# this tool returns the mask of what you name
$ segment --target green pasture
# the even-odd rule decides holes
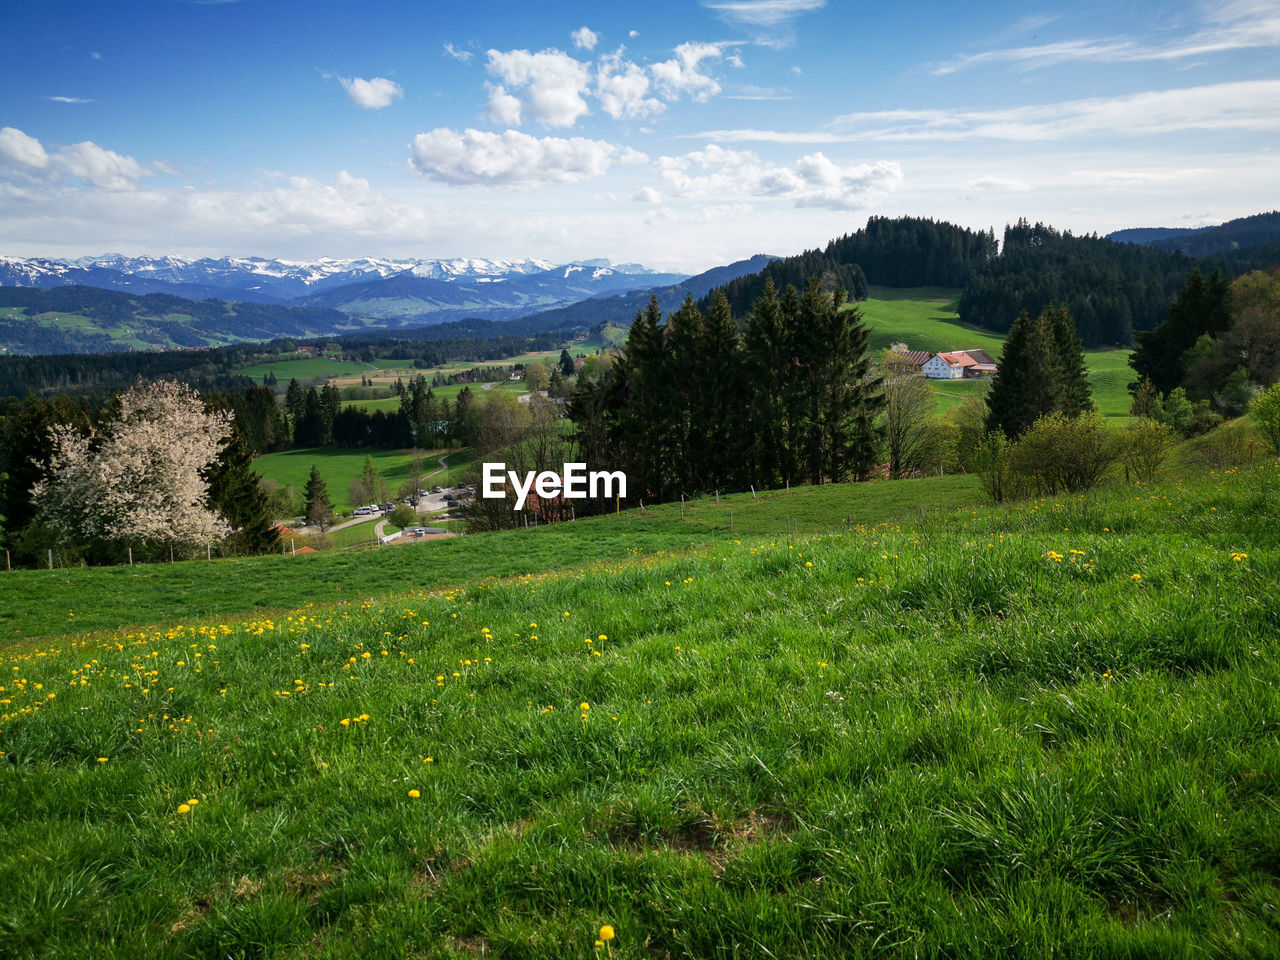
[[[104,570],[20,571],[0,578],[0,606],[31,626],[0,648],[0,942],[5,957],[509,957],[588,960],[665,957],[1268,957],[1280,954],[1280,811],[1272,782],[1280,761],[1280,464],[994,508],[939,480],[830,486],[761,498],[671,507],[532,530],[361,552]],[[723,528],[728,509],[768,524],[750,532]],[[805,510],[812,518],[790,537],[780,522]],[[899,504],[876,509],[877,490],[898,490]]]
[[[438,458],[447,454],[442,450],[428,451],[319,448],[305,448],[263,455],[255,459],[253,467],[257,473],[284,486],[292,485],[299,498],[314,464],[325,482],[331,502],[338,513],[349,514],[358,504],[351,503],[348,494],[350,484],[362,474],[366,457],[371,457],[380,475],[386,480],[392,496],[407,478],[409,467],[415,455],[423,457],[424,476],[440,469]],[[427,487],[441,482],[442,473],[431,480]],[[459,453],[449,455],[456,458]]]

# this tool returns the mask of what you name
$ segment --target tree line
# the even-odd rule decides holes
[[[629,497],[657,502],[714,490],[729,491],[865,478],[877,462],[879,393],[868,374],[867,333],[857,308],[847,306],[844,289],[825,290],[820,277],[811,275],[802,294],[791,284],[780,294],[768,276],[740,331],[725,293],[718,294],[704,313],[690,297],[664,320],[655,298],[635,319],[622,353],[600,378],[581,383],[570,399],[568,410],[580,456],[588,463],[627,472]]]

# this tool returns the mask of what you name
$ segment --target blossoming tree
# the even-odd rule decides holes
[[[228,525],[209,507],[207,474],[233,431],[228,413],[207,411],[195,390],[173,381],[140,382],[120,396],[116,414],[99,433],[85,436],[70,428],[55,428],[54,449],[47,476],[31,490],[41,520],[55,532],[81,544],[115,544],[158,554],[162,549],[211,543],[229,534]]]

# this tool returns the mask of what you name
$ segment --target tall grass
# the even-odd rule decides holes
[[[162,629],[75,633],[9,647],[0,658],[0,920],[0,951],[9,956],[469,956],[573,957],[1270,956],[1280,951],[1280,810],[1275,801],[1280,722],[1280,464],[1181,483],[837,529],[798,537],[706,537],[694,551],[575,561],[566,551],[544,571],[335,605],[327,582],[316,581],[316,605],[282,616],[183,621]],[[603,923],[618,937],[597,946]]]

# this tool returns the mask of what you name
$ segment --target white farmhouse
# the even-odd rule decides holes
[[[932,379],[953,379],[972,378],[995,375],[997,367],[993,360],[985,351],[974,349],[936,354],[925,362],[922,369],[925,376]]]

